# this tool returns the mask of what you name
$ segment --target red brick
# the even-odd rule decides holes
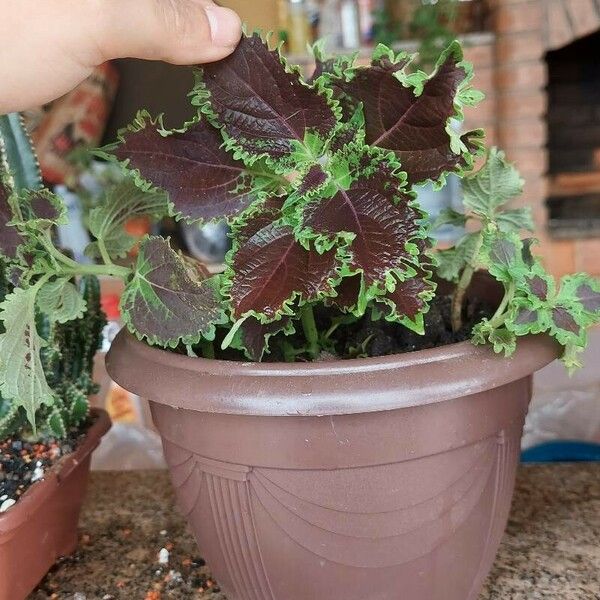
[[[565,6],[561,0],[551,0],[548,4],[547,8],[548,30],[548,47],[551,49],[559,48],[568,44],[574,39],[574,35]]]
[[[582,37],[596,31],[600,25],[600,19],[594,5],[594,0],[565,0],[565,5],[568,12],[575,31],[574,32],[577,37]]]
[[[465,47],[464,51],[465,59],[473,64],[474,68],[476,69],[484,67],[489,67],[494,64],[495,59],[494,52],[494,44],[484,44],[470,47]]]
[[[519,119],[531,117],[535,118],[544,116],[547,111],[547,94],[540,90],[535,90],[531,92],[519,93],[505,93],[497,96],[496,101],[498,109],[498,113],[501,117]]]
[[[514,162],[518,170],[525,176],[534,175],[538,176],[546,173],[548,168],[548,154],[544,149],[538,148],[513,148],[510,153],[510,160]]]
[[[499,91],[539,89],[544,87],[547,82],[547,67],[545,63],[541,61],[531,61],[503,66],[499,66],[497,70],[496,80],[497,86]]]
[[[547,138],[547,127],[545,123],[542,119],[530,119],[514,120],[503,119],[498,122],[498,132],[501,145],[507,148],[540,148],[545,146]]]
[[[496,68],[480,68],[474,70],[474,76],[472,82],[472,86],[488,95],[496,91]]]
[[[524,32],[499,36],[496,42],[496,54],[497,60],[500,64],[524,61],[528,61],[542,58],[545,50],[544,43],[541,31],[534,31],[532,32]]]
[[[543,232],[539,232],[540,243],[536,250],[536,254],[542,257],[543,262],[547,269],[554,277],[558,279],[565,275],[577,271],[575,242],[572,240],[561,240],[553,239]]]
[[[527,3],[511,4],[501,4],[497,7],[496,14],[496,32],[500,33],[541,30],[544,25],[544,13],[541,3],[536,1],[532,1]]]
[[[577,239],[575,245],[576,249],[575,271],[583,271],[595,276],[600,276],[600,239],[596,238],[590,239]]]

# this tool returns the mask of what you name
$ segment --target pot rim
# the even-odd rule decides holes
[[[91,454],[99,444],[101,439],[111,426],[111,421],[107,412],[98,408],[90,408],[90,414],[96,418],[87,431],[83,440],[74,451],[64,457],[51,467],[44,479],[30,486],[14,506],[8,511],[0,515],[0,546],[4,541],[4,537],[9,536],[45,504],[46,500],[50,497],[75,468]]]
[[[321,416],[372,412],[430,404],[491,389],[528,376],[556,359],[560,355],[559,345],[547,335],[521,337],[515,354],[509,358],[500,357],[488,346],[475,346],[469,341],[413,352],[386,356],[312,363],[259,363],[190,357],[148,345],[123,328],[116,337],[106,358],[106,367],[113,380],[129,390],[151,401],[173,407],[205,412],[257,416]]]

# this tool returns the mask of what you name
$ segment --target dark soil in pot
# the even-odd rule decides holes
[[[73,552],[77,545],[77,526],[81,507],[84,499],[92,453],[110,426],[110,419],[104,411],[94,410],[86,431],[74,432],[70,442],[71,452],[62,456],[57,455],[68,448],[64,446],[46,449],[46,445],[30,447],[34,454],[30,461],[34,462],[33,469],[42,469],[45,459],[52,466],[44,471],[43,478],[32,484],[33,475],[25,483],[26,473],[31,471],[26,467],[28,446],[24,445],[20,452],[10,442],[10,451],[2,453],[9,455],[8,461],[12,466],[10,485],[12,490],[14,469],[23,482],[19,484],[17,479],[15,493],[21,492],[19,501],[0,514],[0,600],[23,600],[43,577],[59,556],[65,556]],[[20,488],[29,484],[29,489]],[[4,577],[5,572],[11,576]],[[39,461],[43,465],[37,467]]]
[[[65,439],[60,440],[50,437],[34,442],[12,438],[0,442],[0,514],[8,511],[32,485],[44,479],[46,474],[63,458],[75,451],[96,419],[91,419],[79,428],[71,430]]]

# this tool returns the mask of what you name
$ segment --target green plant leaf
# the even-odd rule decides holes
[[[432,225],[432,229],[436,230],[445,225],[451,225],[457,227],[464,227],[468,220],[468,216],[449,207],[445,207],[440,213]]]
[[[515,167],[506,161],[504,153],[493,147],[489,152],[485,163],[480,170],[473,174],[464,178],[462,182],[463,194],[463,202],[465,206],[479,216],[493,219],[498,209],[520,194],[524,183]]]
[[[266,324],[262,323],[253,316],[246,317],[238,329],[230,344],[232,348],[242,350],[247,358],[256,362],[260,362],[265,354],[269,352],[269,339],[280,333],[287,335],[292,335],[296,331],[292,320],[288,317]]]
[[[113,258],[124,258],[138,240],[126,232],[125,225],[129,219],[141,216],[147,216],[153,219],[160,219],[168,213],[167,200],[163,191],[144,191],[137,187],[131,178],[127,178],[117,185],[110,188],[102,202],[90,212],[88,220],[88,229],[95,238],[103,243],[109,255]],[[86,254],[93,257],[97,257],[101,255],[97,242],[92,242],[86,249]]]
[[[436,274],[443,279],[452,282],[457,282],[461,273],[468,263],[472,262],[478,258],[474,256],[477,251],[479,233],[472,232],[462,237],[454,247],[442,250],[435,253],[436,264]]]
[[[16,259],[18,254],[17,250],[24,240],[15,226],[11,225],[13,217],[13,212],[9,203],[9,199],[11,192],[2,175],[2,166],[0,163],[0,254],[9,259]]]
[[[226,139],[225,147],[235,151],[234,158],[242,158],[248,165],[263,158],[278,171],[287,173],[298,170],[298,163],[313,157],[308,137],[313,136],[325,143],[336,127],[338,114],[335,103],[318,87],[311,87],[303,82],[298,71],[286,68],[279,51],[270,49],[257,33],[249,36],[244,36],[234,52],[228,57],[216,63],[204,65],[199,73],[197,84],[192,96],[194,104],[216,124],[221,127]]]
[[[0,306],[0,321],[4,323],[5,332],[0,335],[0,390],[2,395],[24,408],[28,419],[35,431],[36,425],[36,413],[42,405],[51,405],[54,400],[54,394],[47,382],[40,353],[47,343],[38,333],[36,323],[36,299],[39,287],[34,286],[26,289],[18,288],[8,295]]]
[[[42,313],[48,316],[51,321],[61,323],[65,323],[72,320],[82,318],[86,309],[86,302],[75,285],[71,282],[69,277],[61,277],[52,281],[46,282],[39,290],[36,300],[38,310]]]
[[[213,340],[216,325],[226,322],[218,287],[218,277],[202,280],[197,279],[185,265],[178,255],[171,248],[167,240],[159,237],[148,237],[141,242],[136,266],[133,277],[125,289],[121,299],[121,311],[123,319],[131,331],[141,339],[145,339],[151,344],[174,347],[181,343],[188,345],[197,344],[201,338]]]
[[[38,190],[26,190],[18,194],[13,194],[9,200],[14,217],[12,223],[18,228],[23,231],[36,232],[67,223],[66,208],[62,199],[57,195],[46,189]]]
[[[521,207],[523,208],[512,209],[499,212],[496,216],[496,221],[500,230],[509,232],[512,231],[518,232],[522,230],[533,231],[535,227],[534,224],[531,209],[528,207]]]

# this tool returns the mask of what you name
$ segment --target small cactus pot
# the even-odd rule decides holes
[[[67,556],[75,550],[78,540],[78,521],[86,490],[92,452],[98,445],[102,437],[110,429],[110,419],[105,411],[94,409],[92,413],[94,420],[84,439],[73,453],[65,457],[54,466],[43,480],[30,487],[15,506],[0,516],[0,600],[24,600],[41,580],[59,557]]]

